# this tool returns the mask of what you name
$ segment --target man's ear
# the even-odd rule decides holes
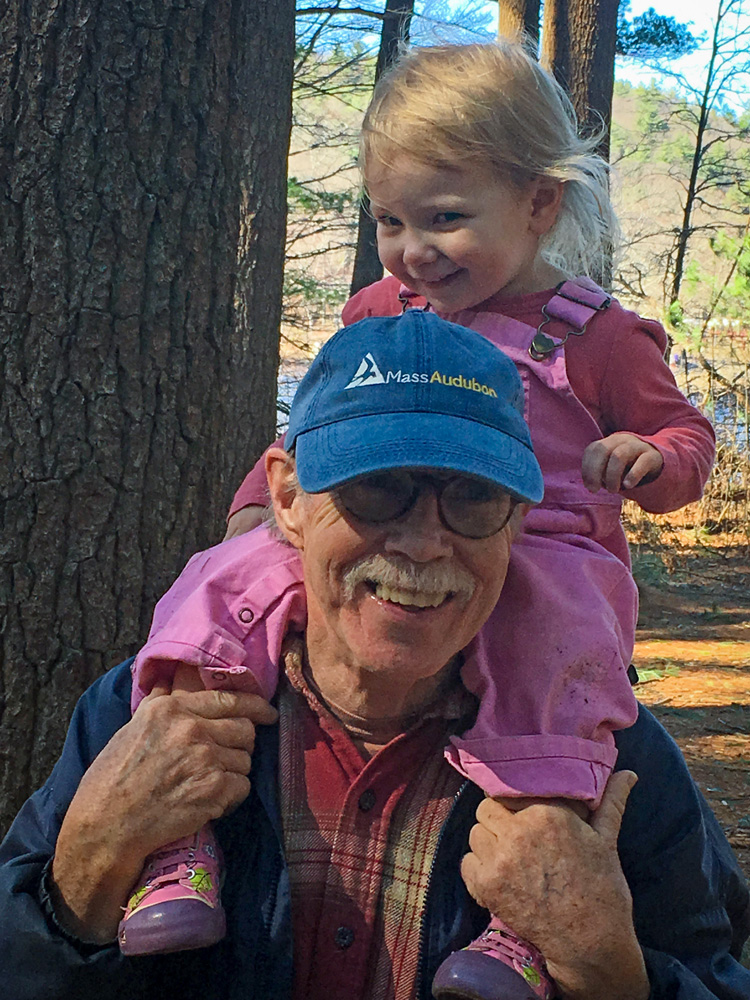
[[[532,183],[532,211],[530,221],[530,227],[535,234],[540,237],[546,234],[554,226],[560,211],[564,188],[564,181],[542,175],[534,179]]]
[[[522,522],[524,518],[531,508],[531,505],[524,503],[518,503],[515,507],[511,516],[509,523],[511,530],[511,538],[515,538],[518,534],[521,528]]]
[[[299,549],[303,549],[303,537],[300,518],[301,498],[297,481],[294,462],[282,448],[272,447],[266,452],[265,463],[269,491],[277,526],[282,533],[293,546]]]

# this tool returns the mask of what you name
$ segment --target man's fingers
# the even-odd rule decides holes
[[[268,725],[275,723],[278,718],[278,712],[272,705],[260,696],[241,692],[234,692],[223,690],[215,690],[190,693],[180,696],[184,707],[195,714],[207,719],[248,718],[255,724]]]
[[[243,750],[252,753],[255,745],[256,731],[255,723],[244,717],[232,719],[207,720],[204,724],[211,738],[217,745],[231,749]]]
[[[599,808],[593,812],[590,821],[590,827],[611,845],[616,843],[629,794],[638,780],[637,775],[631,771],[625,770],[611,774],[609,779]]]
[[[485,825],[490,826],[497,820],[501,821],[506,817],[513,815],[513,811],[507,808],[502,802],[487,796],[480,803],[476,811],[476,816],[477,822]]]
[[[245,750],[229,748],[221,748],[218,754],[218,761],[225,771],[233,774],[246,775],[250,774],[252,757],[251,753]]]
[[[476,854],[469,853],[463,856],[460,867],[460,873],[468,891],[478,904],[487,908],[485,900],[481,890],[482,882],[482,865]]]
[[[171,694],[171,685],[163,681],[161,681],[154,685],[151,690],[142,700],[140,704],[154,700],[156,698]]]
[[[221,798],[216,801],[216,808],[210,819],[218,819],[231,812],[246,799],[250,791],[251,785],[249,778],[245,775],[234,772],[227,772],[223,780]]]
[[[470,851],[481,858],[493,855],[497,848],[497,838],[494,833],[481,824],[477,823],[470,830],[468,843]]]

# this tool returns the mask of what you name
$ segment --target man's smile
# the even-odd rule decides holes
[[[454,596],[452,591],[423,592],[402,589],[390,586],[386,583],[369,580],[366,582],[373,596],[380,600],[408,607],[420,609],[427,608],[437,608]]]

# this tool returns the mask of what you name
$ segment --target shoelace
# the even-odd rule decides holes
[[[518,961],[523,964],[533,964],[535,957],[532,951],[513,934],[496,927],[488,927],[485,931],[475,942],[478,950],[487,951],[500,951],[510,958]]]

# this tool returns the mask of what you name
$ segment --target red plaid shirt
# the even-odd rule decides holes
[[[476,710],[476,702],[460,685],[431,705],[407,731],[393,739],[367,760],[340,722],[323,706],[302,676],[303,649],[301,641],[288,643],[285,655],[287,681],[280,686],[280,781],[285,848],[291,882],[295,959],[295,1000],[408,1000],[415,996],[420,927],[432,859],[440,830],[463,779],[443,758],[442,749],[449,734],[465,729]]]

